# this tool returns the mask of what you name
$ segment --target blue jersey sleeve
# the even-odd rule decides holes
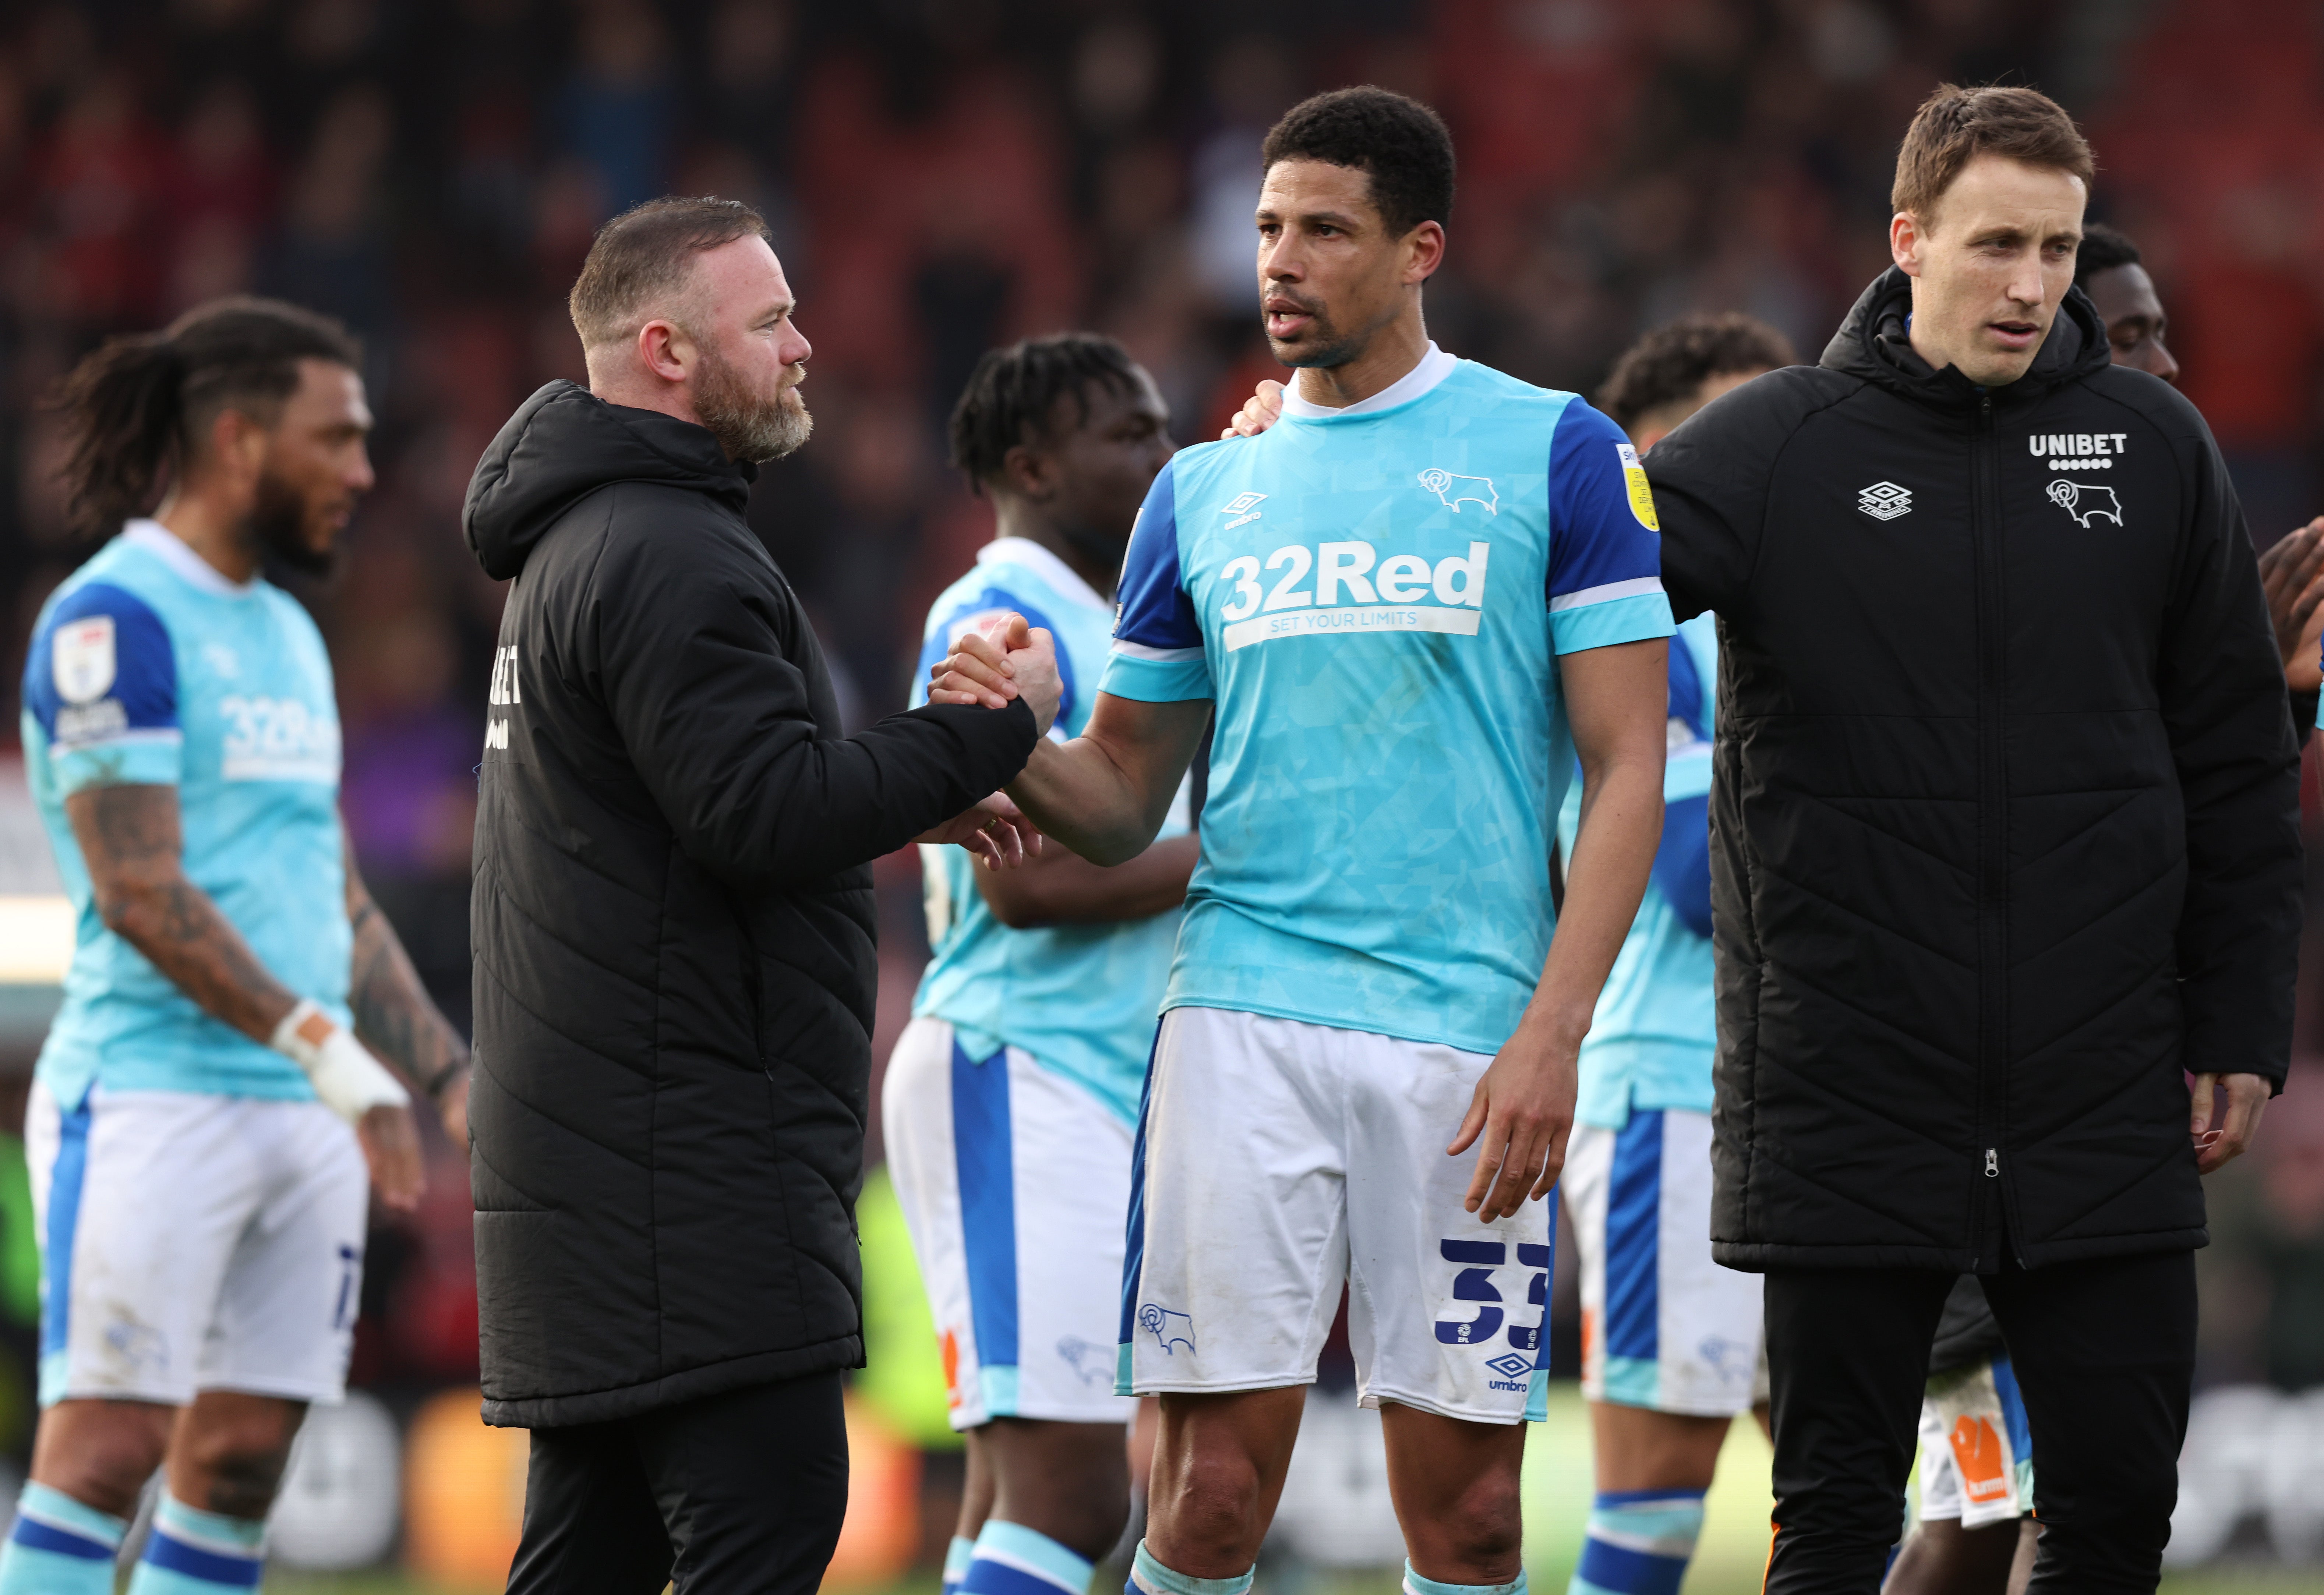
[[[1056,626],[1042,610],[1003,586],[990,585],[966,599],[940,604],[931,611],[911,694],[911,707],[926,705],[929,669],[950,652],[958,637],[1012,611],[1024,616],[1029,627],[1049,630],[1054,640],[1060,637]],[[1078,701],[1074,661],[1060,638],[1056,651],[1062,691],[1052,730],[1070,723]]]
[[[1712,932],[1706,796],[1667,803],[1661,838],[1649,876],[1683,924],[1697,936],[1708,939]]]
[[[1113,696],[1148,702],[1167,702],[1213,698],[1214,693],[1199,623],[1185,583],[1176,512],[1174,461],[1156,477],[1133,530],[1120,584],[1114,640],[1099,689]]]
[[[58,791],[65,796],[96,785],[179,783],[182,767],[182,744],[174,653],[168,630],[154,611],[134,594],[109,583],[91,582],[62,597],[43,621],[29,650],[23,692],[24,707],[44,738]]]
[[[1553,435],[1549,467],[1552,546],[1546,594],[1554,650],[1561,654],[1671,634],[1674,625],[1660,578],[1660,541],[1646,478],[1633,446],[1610,419],[1576,398],[1562,410]]]

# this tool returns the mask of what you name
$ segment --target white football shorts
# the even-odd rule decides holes
[[[1450,1047],[1248,1013],[1188,1007],[1167,1011],[1160,1026],[1143,1114],[1121,1305],[1119,1389],[1139,1394],[1266,1388],[1311,1383],[1345,1283],[1361,1406],[1393,1402],[1468,1421],[1510,1423],[1545,1415],[1543,1331],[1555,1199],[1524,1203],[1517,1214],[1487,1226],[1462,1207],[1478,1154],[1446,1155],[1490,1058]]]
[[[1112,1343],[1130,1186],[1131,1131],[1092,1093],[1013,1046],[985,1059],[970,1058],[945,1020],[919,1017],[902,1032],[890,1059],[881,1097],[887,1158],[934,1316],[947,1380],[951,1425],[967,1431],[999,1416],[1117,1424],[1128,1421],[1134,1405],[1113,1394]]]
[[[1966,1529],[2016,1519],[2033,1510],[2033,1459],[2029,1423],[2011,1364],[2005,1356],[1929,1378],[1920,1420],[1920,1515],[1923,1520],[1958,1519]]]
[[[368,1175],[353,1129],[321,1104],[200,1093],[97,1089],[69,1113],[37,1083],[27,1103],[26,1149],[43,1273],[38,1399],[43,1406],[71,1398],[128,1399],[182,1406],[202,1389],[222,1389],[325,1404],[341,1399],[358,1307],[368,1203]]]
[[[1582,1391],[1590,1400],[1682,1415],[1730,1416],[1767,1399],[1761,1277],[1720,1267],[1712,1259],[1710,1235],[1711,1125],[1709,1115],[1684,1109],[1634,1111],[1621,1130],[1579,1124],[1572,1132],[1562,1182],[1579,1252],[1583,1332]]]

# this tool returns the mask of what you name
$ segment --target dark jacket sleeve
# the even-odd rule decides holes
[[[2185,1065],[2190,1072],[2258,1073],[2281,1084],[2287,1069],[2301,918],[2301,850],[2298,826],[2299,750],[2293,739],[2279,660],[2244,519],[2223,462],[2201,419],[2188,407],[2181,453],[2190,499],[2177,584],[2161,641],[2158,693],[2183,798],[2188,877],[2177,941],[2185,1028]]]
[[[778,887],[823,878],[886,854],[993,791],[1021,770],[1038,739],[1033,712],[1019,700],[1001,710],[936,705],[888,717],[849,740],[819,737],[804,674],[794,659],[817,644],[767,572],[752,570],[734,551],[715,546],[696,555],[680,531],[646,547],[617,538],[593,579],[587,622],[596,634],[581,640],[631,760],[690,858],[727,877]]]
[[[1720,396],[1656,443],[1644,457],[1661,532],[1663,581],[1674,613],[1681,621],[1709,610],[1732,613],[1757,562],[1770,482],[1784,445],[1807,415],[1831,399],[1818,384],[1855,384],[1849,379],[1797,366],[1763,375]]]

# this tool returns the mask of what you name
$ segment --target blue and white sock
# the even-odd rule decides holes
[[[1246,1595],[1253,1584],[1255,1567],[1236,1577],[1209,1580],[1190,1577],[1167,1568],[1151,1554],[1142,1538],[1135,1554],[1131,1572],[1124,1586],[1124,1595]]]
[[[1404,1595],[1527,1595],[1528,1584],[1526,1574],[1521,1568],[1516,1579],[1508,1582],[1492,1585],[1471,1585],[1450,1583],[1431,1580],[1417,1574],[1407,1559],[1405,1564],[1403,1584]]]
[[[940,1595],[956,1595],[975,1551],[976,1543],[974,1539],[955,1533],[950,1540],[944,1563]]]
[[[256,1590],[261,1582],[264,1560],[265,1524],[193,1508],[164,1491],[157,1507],[150,1535],[129,1585],[128,1595],[216,1595],[225,1590]]]
[[[1025,1526],[989,1517],[979,1535],[960,1586],[961,1595],[1087,1595],[1093,1563],[1065,1546]]]
[[[0,1553],[0,1595],[113,1595],[116,1556],[129,1526],[125,1520],[100,1511],[42,1483],[26,1482],[20,1495],[14,1526]]]
[[[1704,1516],[1703,1490],[1599,1491],[1588,1520],[1587,1537],[1567,1595],[1676,1595],[1699,1538]]]

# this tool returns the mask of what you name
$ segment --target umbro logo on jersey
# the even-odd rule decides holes
[[[1534,1367],[1534,1360],[1513,1351],[1489,1360],[1484,1366],[1509,1380],[1528,1379]]]
[[[1222,509],[1221,513],[1231,518],[1223,530],[1231,530],[1262,518],[1255,507],[1268,495],[1262,493],[1246,492],[1239,495]]]
[[[1497,493],[1490,478],[1449,473],[1440,468],[1432,467],[1418,473],[1417,480],[1424,488],[1434,494],[1457,515],[1463,502],[1478,503],[1489,514],[1498,516]]]
[[[1859,491],[1858,500],[1859,511],[1884,522],[1911,512],[1911,492],[1891,482],[1882,481]]]

